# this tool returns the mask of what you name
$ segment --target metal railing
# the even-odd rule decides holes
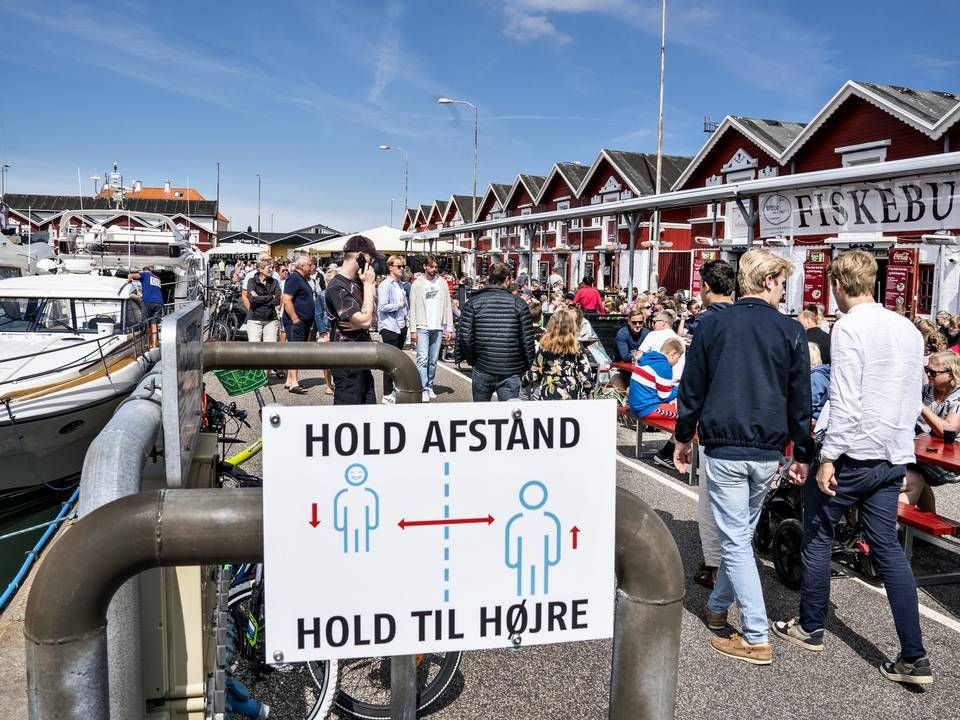
[[[88,514],[69,528],[38,571],[27,607],[25,626],[29,709],[32,720],[101,720],[109,717],[106,638],[108,605],[117,588],[147,568],[225,562],[260,562],[263,556],[263,513],[261,489],[194,489],[145,492],[118,499]],[[684,583],[680,554],[669,530],[650,507],[622,488],[617,495],[616,567],[618,580],[609,717],[613,720],[665,720],[674,716]],[[402,696],[408,707],[392,717],[414,718],[414,692]],[[415,662],[393,662],[413,674]],[[396,682],[395,688],[413,688],[413,683]]]

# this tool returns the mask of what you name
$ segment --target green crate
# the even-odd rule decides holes
[[[265,386],[269,383],[266,371],[262,370],[214,370],[213,372],[229,396],[243,395]]]

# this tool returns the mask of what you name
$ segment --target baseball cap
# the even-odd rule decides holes
[[[575,294],[572,292],[569,292],[565,293],[564,298],[567,300],[572,300],[575,298]]]
[[[358,252],[362,252],[372,256],[378,259],[384,259],[385,255],[377,251],[372,240],[365,236],[361,235],[354,235],[347,240],[343,249],[343,253]]]

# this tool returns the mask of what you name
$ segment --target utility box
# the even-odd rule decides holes
[[[214,567],[184,567],[152,569],[140,574],[142,618],[141,633],[143,652],[144,695],[147,705],[146,720],[204,720],[206,685],[217,661],[215,647],[210,643],[218,589],[214,582]],[[215,486],[218,448],[216,434],[200,433],[187,478],[187,488],[209,488]],[[164,486],[164,464],[162,458],[148,459],[144,474],[144,490],[159,489]]]

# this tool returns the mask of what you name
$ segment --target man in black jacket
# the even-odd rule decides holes
[[[532,320],[528,305],[520,296],[513,295],[507,288],[511,280],[511,271],[508,265],[496,262],[490,269],[487,287],[475,293],[465,305],[461,313],[458,338],[461,357],[473,367],[472,380],[473,401],[488,402],[495,391],[499,401],[518,398],[521,377],[532,364],[535,354]]]
[[[714,636],[710,643],[719,653],[754,664],[770,664],[772,658],[763,595],[751,542],[763,499],[789,440],[794,443],[792,477],[805,478],[809,462],[813,459],[813,443],[810,436],[811,400],[807,338],[801,325],[777,311],[791,267],[788,261],[760,248],[742,256],[739,267],[740,299],[727,309],[704,318],[694,337],[679,390],[675,464],[682,473],[689,463],[694,432],[705,449],[704,467],[708,497],[720,535],[722,558],[716,581],[705,610],[708,628],[721,631],[726,625],[728,609],[736,599],[741,607],[742,631],[728,637]]]

